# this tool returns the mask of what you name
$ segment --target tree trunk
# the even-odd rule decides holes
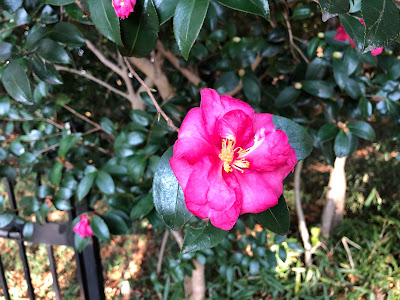
[[[342,221],[346,194],[346,182],[345,165],[347,157],[338,158],[338,156],[335,160],[334,167],[331,171],[330,176],[328,187],[328,191],[326,197],[326,201],[321,221],[322,225],[321,229],[322,233],[325,237],[329,237],[333,229],[340,225]]]

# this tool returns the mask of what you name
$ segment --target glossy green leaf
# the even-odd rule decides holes
[[[362,49],[364,44],[364,40],[365,28],[360,21],[356,18],[352,16],[346,15],[340,15],[339,17],[340,21],[346,32],[352,39],[359,49]]]
[[[78,201],[81,201],[89,192],[92,187],[92,186],[97,175],[97,172],[91,172],[93,173],[88,173],[88,174],[84,176],[78,185],[77,190],[76,192]]]
[[[134,221],[141,219],[150,213],[154,207],[153,197],[149,194],[141,198],[137,204],[132,208],[130,215],[131,220]]]
[[[34,231],[34,226],[33,222],[30,221],[26,223],[25,222],[22,233],[25,239],[30,240],[32,236]]]
[[[54,189],[51,187],[47,185],[40,185],[37,191],[37,197],[41,199],[43,199],[47,197],[48,196],[52,195],[54,193]]]
[[[242,79],[243,91],[247,99],[252,103],[260,103],[261,99],[261,91],[259,81],[257,77],[251,72],[249,71],[248,70]]]
[[[351,133],[363,139],[371,141],[375,139],[375,132],[373,128],[368,123],[361,121],[356,121],[354,122],[349,122],[347,125]]]
[[[256,219],[259,224],[268,229],[280,235],[284,235],[289,231],[290,221],[290,217],[288,208],[284,197],[281,195],[278,200],[278,204],[270,208],[263,212],[256,214],[251,215]]]
[[[14,45],[7,42],[0,42],[0,61],[7,60],[16,52],[16,49]]]
[[[128,56],[143,57],[148,55],[154,48],[158,39],[159,24],[157,12],[152,1],[142,0],[138,0],[136,3],[134,12],[125,20],[121,20],[121,34],[123,45],[123,47],[119,47],[120,53],[124,56]]]
[[[34,213],[40,209],[40,204],[36,197],[30,196],[24,196],[26,197],[22,197],[19,201],[19,207],[23,209],[23,214],[26,216],[28,216]]]
[[[15,61],[10,61],[10,62],[3,71],[1,79],[5,89],[11,97],[20,102],[29,104],[32,99],[32,94],[30,84],[28,78],[26,74],[19,64]]]
[[[157,10],[160,20],[160,25],[164,24],[166,22],[174,15],[176,7],[179,1],[180,0],[154,0],[154,4]]]
[[[220,95],[221,94],[225,94],[233,90],[238,84],[240,80],[236,73],[237,72],[232,71],[231,72],[227,72],[222,74],[216,81],[214,87]]]
[[[320,80],[311,80],[309,81],[303,81],[303,90],[312,95],[321,98],[330,98],[334,96],[334,89],[333,85],[329,82]]]
[[[110,234],[109,229],[107,225],[102,218],[96,215],[92,215],[91,218],[90,225],[92,229],[94,234],[101,240],[105,240],[106,241],[110,239]]]
[[[370,118],[372,114],[372,105],[370,101],[365,97],[361,97],[358,104],[358,109],[362,118]]]
[[[318,137],[321,143],[322,142],[327,142],[325,141],[333,140],[336,136],[339,130],[339,128],[335,125],[337,124],[330,123],[326,123],[319,129],[318,133]]]
[[[337,84],[340,88],[342,90],[344,90],[346,86],[346,83],[349,77],[348,76],[348,67],[344,61],[344,60],[336,58],[333,58],[332,66],[334,78]]]
[[[112,4],[112,1],[108,0],[88,0],[91,17],[97,28],[102,34],[112,41],[118,45],[122,46],[122,42],[121,40],[119,19],[115,12],[114,8]]]
[[[76,249],[80,252],[82,252],[86,247],[90,241],[91,237],[83,238],[78,234],[75,234],[74,237],[74,244]]]
[[[76,145],[81,138],[82,135],[79,133],[75,134],[73,134],[67,135],[62,138],[60,142],[60,145],[58,151],[58,156],[61,158],[65,158],[65,157],[70,149]]]
[[[361,10],[366,29],[365,34],[365,38],[364,51],[370,51],[382,47],[399,38],[400,22],[399,10],[396,6],[395,2],[391,0],[362,0],[361,5]]]
[[[40,79],[50,84],[62,84],[63,82],[61,77],[59,73],[54,66],[54,64],[43,61],[36,57],[30,61],[34,72],[39,78]]]
[[[6,177],[7,178],[11,180],[15,180],[17,176],[17,174],[16,172],[11,166],[7,165],[0,165],[0,178]]]
[[[204,21],[207,11],[210,0],[181,0],[178,4],[175,11],[173,23],[175,37],[179,48],[181,52],[183,57],[187,60],[191,49],[199,33]]]
[[[8,225],[12,222],[15,216],[13,213],[3,213],[5,214],[0,214],[0,228],[6,227]]]
[[[41,41],[39,46],[37,50],[37,54],[47,61],[55,63],[60,63],[67,64],[71,63],[71,60],[68,54],[62,46],[58,43],[50,39],[45,38]]]
[[[58,199],[54,201],[54,205],[56,208],[57,209],[61,211],[64,211],[72,209],[72,207],[69,201],[64,199]]]
[[[108,227],[111,234],[121,235],[126,234],[128,234],[129,230],[129,229],[126,223],[122,217],[112,211],[109,211],[102,215],[102,217],[106,223]]]
[[[326,69],[328,66],[327,62],[323,59],[319,57],[317,57],[311,61],[307,68],[306,75],[306,79],[309,80],[320,80],[325,77]]]
[[[10,98],[7,96],[0,96],[0,116],[4,116],[7,115],[10,109]]]
[[[296,89],[294,86],[288,86],[283,89],[275,99],[275,106],[278,107],[283,107],[287,106],[291,104],[298,98],[301,93],[301,90]]]
[[[52,39],[61,43],[62,43],[70,45],[82,45],[85,43],[83,35],[78,28],[74,25],[70,23],[64,22],[59,22],[52,28],[51,35],[50,35]]]
[[[61,162],[57,161],[56,161],[51,170],[50,175],[50,181],[53,185],[58,186],[59,186],[61,180],[63,168],[63,164]]]
[[[345,85],[345,91],[347,94],[347,95],[356,100],[360,98],[362,94],[362,89],[361,91],[360,85],[357,81],[351,78],[348,78]]]
[[[46,4],[49,4],[59,6],[70,4],[70,3],[74,3],[76,1],[74,0],[46,0]]]
[[[173,147],[170,147],[163,155],[160,160],[154,176],[153,187],[153,194],[154,204],[158,213],[160,214],[164,222],[173,230],[180,230],[183,226],[192,216],[192,215],[187,209],[185,204],[183,192],[170,166],[169,161],[173,154]]]
[[[357,138],[351,133],[350,132],[346,134],[343,130],[340,130],[335,139],[334,146],[334,150],[337,157],[342,157],[350,155],[353,151],[355,151],[357,144]]]
[[[322,10],[323,15],[321,19],[325,22],[329,19],[338,15],[339,14],[344,14],[348,12],[350,7],[350,5],[349,0],[318,0]]]
[[[303,127],[293,121],[286,118],[274,115],[273,118],[273,122],[275,126],[276,130],[280,130],[284,131],[287,135],[289,139],[289,143],[292,148],[296,151],[297,159],[298,161],[303,159],[307,157],[311,152],[313,148],[313,141],[311,137]]]
[[[182,253],[187,253],[199,251],[209,249],[216,246],[223,241],[229,232],[213,226],[211,223],[210,223],[205,226],[200,228],[196,228],[189,226],[185,233],[182,249]]]
[[[10,13],[14,13],[22,4],[23,0],[0,0],[0,8],[9,12]]]
[[[218,0],[218,2],[230,8],[241,11],[245,12],[262,16],[267,19],[271,18],[270,17],[270,10],[269,5],[267,0],[250,0],[246,1],[238,0]]]
[[[115,191],[115,186],[114,182],[112,178],[108,173],[103,171],[99,171],[97,176],[96,179],[96,184],[101,191],[106,194],[113,194]]]

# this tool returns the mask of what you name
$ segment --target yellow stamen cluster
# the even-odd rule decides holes
[[[249,168],[250,163],[243,158],[240,157],[246,154],[247,150],[245,150],[240,147],[238,147],[234,149],[234,141],[227,139],[223,139],[222,142],[222,147],[220,155],[219,153],[219,158],[224,162],[223,166],[225,171],[228,173],[233,171],[233,167],[243,173],[244,172],[243,168]],[[239,155],[238,159],[234,160],[235,154],[237,150]]]

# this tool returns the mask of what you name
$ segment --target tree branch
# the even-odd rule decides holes
[[[154,97],[150,89],[146,84],[134,70],[125,56],[124,58],[125,62],[129,70],[130,74],[132,74],[146,90],[147,93],[151,99],[156,108],[158,113],[163,116],[163,117],[166,121],[169,127],[173,129],[177,132],[179,132],[179,128],[176,127],[170,118],[166,115],[157,102]]]
[[[28,24],[26,23],[21,23],[23,24],[19,24],[9,27],[5,28],[1,30],[0,31],[0,35],[4,33],[5,32],[10,31],[8,30],[12,30],[14,29]]]

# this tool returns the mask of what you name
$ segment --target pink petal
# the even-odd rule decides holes
[[[237,179],[239,183],[242,193],[242,204],[240,214],[249,213],[258,213],[264,211],[269,208],[277,204],[279,196],[282,194],[282,178],[280,181],[275,179],[269,182],[270,176],[268,175],[275,175],[272,171],[268,174],[266,171],[263,175],[256,171],[246,169],[243,174],[235,170],[234,172]],[[271,186],[277,184],[279,185],[276,187]]]
[[[210,214],[210,221],[214,226],[224,230],[230,230],[235,224],[238,219],[240,211],[240,203],[235,202],[230,208],[224,211],[220,211],[212,210]]]
[[[246,114],[241,110],[232,110],[227,113],[221,118],[217,122],[217,130],[218,134],[221,138],[225,138],[236,141],[236,145],[242,145],[248,141],[252,137],[253,133],[253,128],[252,121],[247,114]]]
[[[351,46],[355,48],[357,48],[354,42],[347,33],[344,29],[342,25],[340,24],[336,31],[337,32],[334,38],[334,40],[336,40],[346,42],[348,39],[349,41]]]
[[[186,159],[182,158],[177,158],[173,157],[169,160],[171,167],[171,168],[179,183],[182,189],[184,190],[187,184],[187,182],[191,173],[193,169],[193,165],[190,164]]]
[[[232,110],[242,110],[246,114],[252,119],[254,114],[254,111],[251,106],[242,101],[241,101],[230,96],[220,96],[215,90],[211,89],[203,89],[201,92],[201,102],[200,107],[202,111],[207,133],[210,136],[215,137],[216,125],[217,121],[224,115],[228,112]]]
[[[380,55],[383,51],[384,48],[382,47],[380,48],[378,48],[371,51],[371,54],[374,56]]]

